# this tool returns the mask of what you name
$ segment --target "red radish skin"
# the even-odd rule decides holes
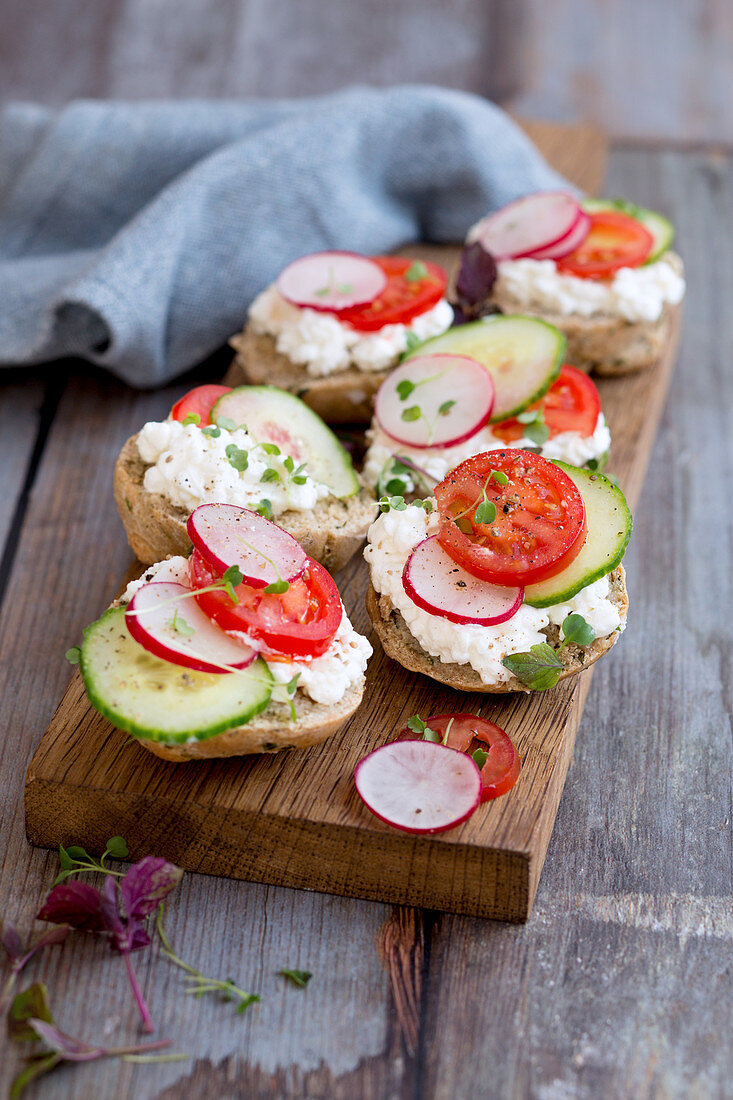
[[[276,286],[281,296],[296,307],[334,313],[372,302],[387,286],[387,276],[373,260],[355,253],[336,251],[327,251],[301,257],[286,267],[277,279]]]
[[[484,249],[497,260],[514,259],[525,257],[558,244],[571,232],[583,212],[577,199],[566,191],[532,193],[517,200],[484,218],[469,231],[467,243],[478,240]]]
[[[469,439],[489,422],[494,404],[495,389],[490,373],[476,360],[464,355],[436,354],[415,357],[397,367],[381,385],[375,399],[375,416],[382,430],[398,443],[419,449],[451,447]],[[422,415],[412,420],[403,419],[404,413],[418,408]],[[399,387],[409,383],[415,388],[402,396]]]
[[[554,245],[529,254],[526,258],[537,260],[550,259],[556,260],[568,255],[582,244],[588,235],[591,225],[591,217],[582,210],[580,217],[569,233],[559,242]]]
[[[252,587],[261,588],[280,580],[293,582],[303,574],[308,558],[301,546],[292,536],[277,525],[251,510],[228,504],[213,503],[199,506],[187,520],[187,532],[193,544],[214,570],[222,573],[235,564],[241,570],[245,583]]]
[[[431,614],[445,618],[454,623],[486,626],[497,625],[511,619],[523,604],[524,588],[499,586],[475,577],[452,560],[441,546],[436,536],[430,536],[413,549],[404,566],[402,577],[403,588],[408,596],[417,606]]]
[[[479,769],[471,757],[433,742],[401,740],[384,745],[360,761],[355,770],[355,783],[358,794],[369,810],[383,822],[402,831],[421,834],[432,834],[456,827],[472,815],[480,803],[482,783]]]
[[[191,595],[191,589],[176,582],[151,582],[138,589],[127,608],[125,621],[130,635],[151,654],[174,664],[202,672],[221,674],[248,667],[256,656],[256,650],[232,639],[207,617],[193,598],[182,598]],[[177,631],[171,624],[176,616],[184,632]]]

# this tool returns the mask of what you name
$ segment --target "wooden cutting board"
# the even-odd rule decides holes
[[[370,635],[375,648],[361,708],[327,744],[305,751],[181,765],[166,764],[114,728],[90,707],[77,671],[32,760],[26,779],[26,826],[29,842],[46,847],[83,842],[90,851],[101,850],[110,834],[125,835],[133,858],[161,854],[188,870],[520,922],[528,917],[538,884],[593,669],[543,695],[498,697],[454,692],[425,677],[410,674],[383,655],[363,607],[368,571],[359,555],[336,577],[347,609],[357,629]],[[365,809],[354,790],[353,771],[359,759],[392,736],[416,711],[422,715],[468,709],[498,722],[512,737],[524,762],[520,779],[509,794],[480,808],[465,825],[434,837],[414,836],[385,827]],[[611,467],[635,508],[672,371],[677,343],[677,326],[656,368],[625,378],[600,380],[599,388],[613,438]],[[592,129],[526,124],[552,164],[590,192],[598,192],[605,156],[605,140]],[[441,249],[439,257],[450,265],[457,250]]]

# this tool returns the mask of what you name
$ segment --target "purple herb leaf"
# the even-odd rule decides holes
[[[459,272],[456,284],[456,291],[461,305],[475,306],[485,301],[490,294],[497,277],[497,265],[492,255],[485,250],[479,242],[474,242],[464,248],[461,254]]]
[[[129,921],[139,920],[146,917],[156,909],[160,903],[179,883],[184,871],[160,857],[149,856],[132,865],[122,880],[120,886],[125,912]]]
[[[37,918],[57,924],[67,924],[79,930],[98,932],[107,931],[106,922],[102,904],[102,898],[98,890],[88,884],[75,880],[55,886],[50,892]]]
[[[25,952],[24,946],[20,937],[16,929],[8,923],[4,922],[0,922],[0,930],[1,928],[0,940],[7,955],[9,960],[13,962],[17,961]]]
[[[52,1016],[48,1003],[46,986],[42,983],[35,982],[25,990],[15,996],[9,1010],[7,1020],[9,1038],[15,1042],[35,1042],[40,1035],[30,1021],[36,1019],[52,1024]]]
[[[62,1055],[54,1053],[41,1053],[27,1058],[25,1068],[20,1071],[13,1080],[9,1094],[10,1100],[18,1100],[25,1088],[37,1078],[51,1071],[63,1061]]]
[[[67,925],[60,925],[45,932],[33,946],[31,950],[34,953],[42,947],[59,944],[65,941],[72,929]]]
[[[93,1047],[64,1033],[52,1023],[38,1018],[29,1019],[29,1025],[40,1039],[56,1053],[62,1056],[64,1060],[80,1062],[93,1060],[102,1056],[105,1052],[103,1048]]]

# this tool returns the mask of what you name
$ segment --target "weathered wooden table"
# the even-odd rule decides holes
[[[160,1036],[171,1036],[190,1060],[151,1067],[107,1062],[59,1071],[27,1094],[41,1098],[134,1097],[348,1098],[471,1097],[594,1100],[600,1097],[724,1097],[733,1077],[730,1055],[731,958],[731,609],[731,439],[733,324],[728,300],[733,284],[729,215],[733,198],[733,157],[710,152],[615,148],[606,189],[667,210],[675,219],[690,278],[681,356],[645,486],[629,556],[630,630],[595,675],[533,915],[525,926],[510,926],[188,874],[170,907],[168,933],[183,955],[208,973],[234,977],[263,998],[241,1018],[229,1005],[183,997],[180,973],[154,956],[137,964]],[[4,550],[0,572],[0,814],[0,914],[26,932],[57,869],[56,856],[29,848],[24,837],[22,793],[26,764],[71,674],[62,655],[110,597],[130,558],[110,493],[112,465],[120,444],[146,419],[161,416],[189,382],[222,374],[221,357],[163,392],[138,394],[77,363],[57,363],[35,372],[0,375],[0,536]],[[90,1039],[136,1036],[137,1016],[119,963],[102,944],[78,936],[32,963],[27,976],[46,979],[59,1026]],[[297,990],[275,975],[284,965],[314,972],[307,990]],[[7,1085],[17,1065],[14,1052],[0,1055],[0,1085]]]

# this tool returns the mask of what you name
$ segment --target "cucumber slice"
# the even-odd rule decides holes
[[[497,315],[450,329],[442,335],[427,341],[408,356],[447,353],[466,355],[478,360],[491,374],[495,387],[495,398],[491,422],[498,422],[515,415],[544,394],[559,373],[564,357],[566,341],[562,333],[553,326],[539,319],[522,315]]]
[[[331,430],[304,402],[294,395],[273,386],[239,386],[220,398],[213,407],[211,418],[213,422],[220,416],[229,418],[239,425],[244,425],[258,441],[274,443],[292,456],[297,465],[305,463],[307,473],[314,479],[328,486],[336,497],[344,499],[359,493],[360,485],[348,453]]]
[[[588,585],[609,573],[621,562],[632,531],[632,517],[622,491],[602,474],[575,467],[559,461],[553,462],[570,477],[582,495],[586,510],[587,536],[585,545],[573,562],[556,576],[525,588],[525,602],[531,606],[541,608],[567,601]]]
[[[140,738],[172,744],[182,743],[190,739],[204,740],[229,729],[243,725],[268,706],[272,688],[272,677],[266,663],[259,657],[244,671],[228,674],[201,673],[157,658],[132,638],[125,625],[125,608],[111,608],[86,630],[81,652],[80,668],[91,704],[118,728]]]
[[[675,232],[673,225],[666,217],[652,210],[642,207],[623,199],[610,200],[600,199],[587,199],[582,202],[583,208],[589,213],[607,210],[620,212],[624,213],[640,222],[651,234],[654,240],[652,251],[643,266],[654,262],[666,251],[670,248],[674,240]]]

